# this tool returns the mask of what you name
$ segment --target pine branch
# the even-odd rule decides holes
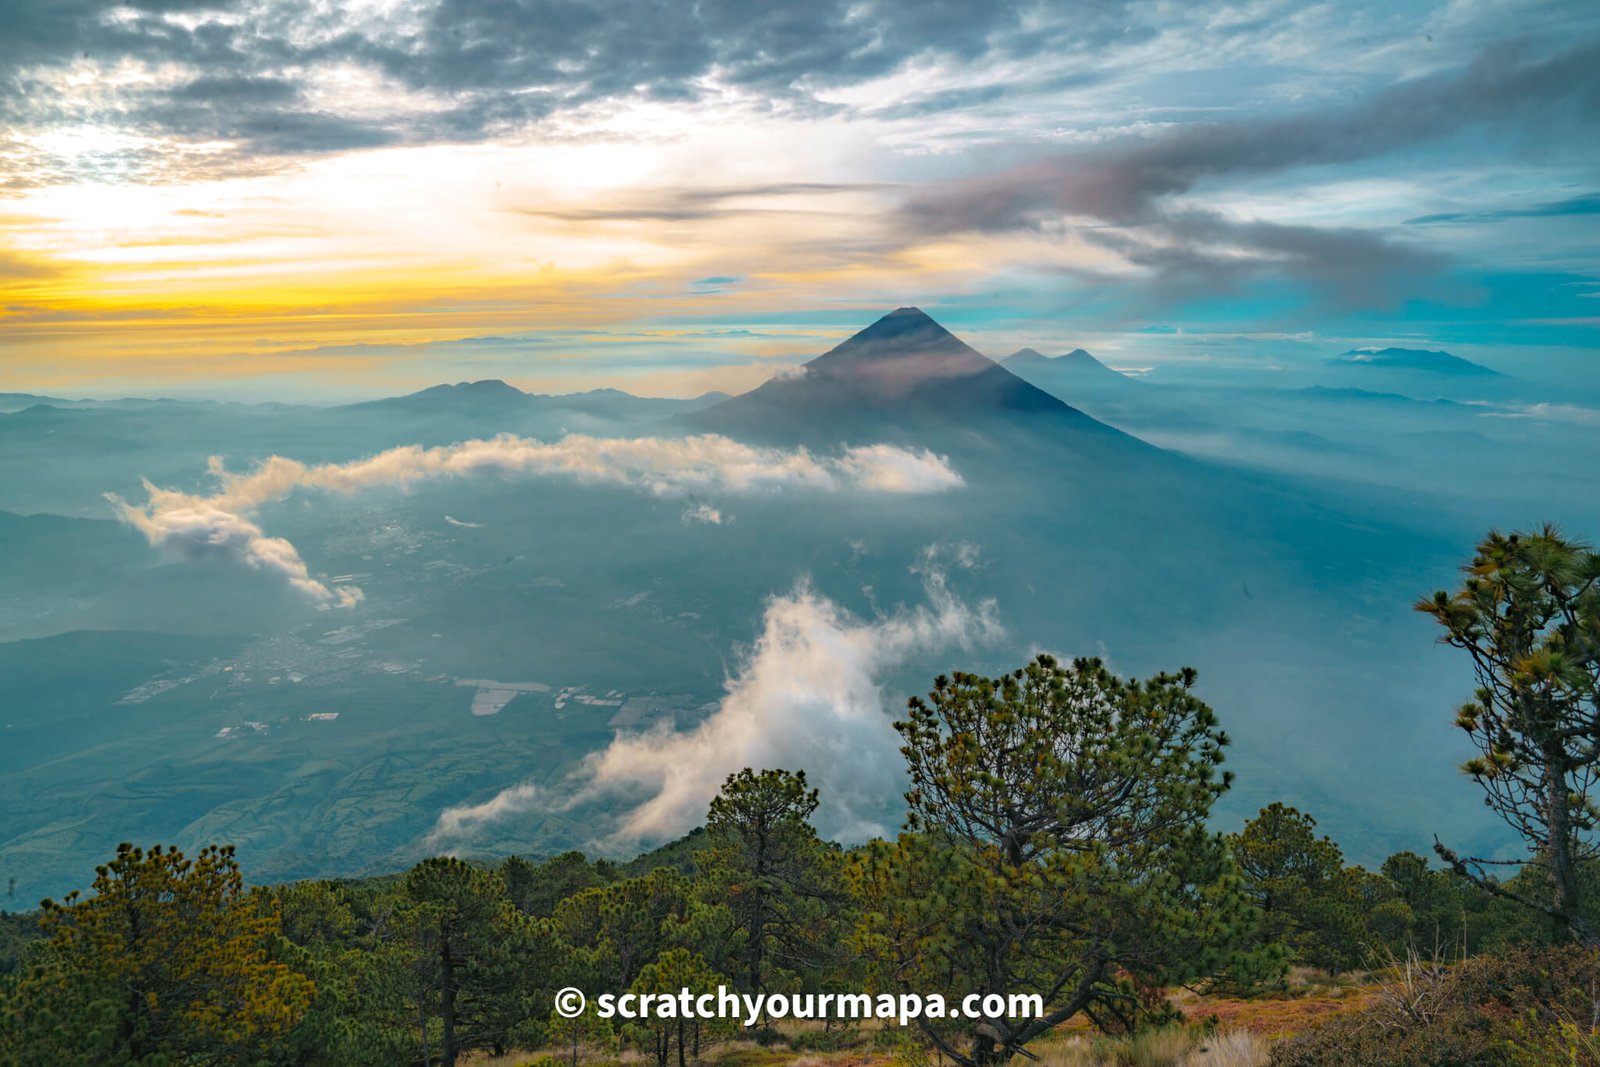
[[[1500,883],[1484,876],[1481,871],[1484,861],[1463,858],[1434,837],[1434,851],[1456,874],[1491,895],[1512,901],[1566,923],[1570,921],[1569,917],[1551,905],[1534,900],[1507,888]],[[1469,864],[1479,867],[1479,872],[1475,873],[1469,868]]]

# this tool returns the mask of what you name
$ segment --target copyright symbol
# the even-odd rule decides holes
[[[559,991],[554,998],[555,1011],[563,1018],[571,1019],[576,1018],[584,1012],[586,1005],[586,998],[582,991],[573,987],[566,987]]]

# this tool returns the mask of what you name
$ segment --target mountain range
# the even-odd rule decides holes
[[[797,730],[840,699],[888,714],[939,672],[1011,670],[1035,651],[1103,656],[1124,676],[1190,665],[1238,744],[1228,759],[1240,778],[1222,816],[1232,821],[1273,799],[1307,808],[1358,857],[1422,847],[1417,820],[1465,841],[1475,832],[1450,759],[1419,771],[1410,756],[1454,741],[1449,712],[1472,682],[1408,605],[1449,582],[1482,530],[1539,517],[1581,532],[1600,529],[1600,474],[1546,459],[1595,452],[1597,427],[1572,416],[1572,400],[1518,377],[1543,410],[1516,408],[1487,380],[1378,364],[1351,371],[1315,356],[1294,369],[1198,361],[1159,381],[1121,376],[1079,348],[1053,358],[1026,349],[996,363],[912,306],[885,315],[806,364],[742,395],[661,400],[605,389],[550,397],[489,378],[337,407],[166,400],[65,401],[34,395],[1,398],[0,478],[0,707],[27,710],[0,721],[0,876],[17,871],[20,895],[53,895],[121,840],[236,841],[258,879],[393,870],[411,861],[443,808],[483,803],[519,781],[559,790],[621,727],[697,730],[753,655],[795,654],[794,675],[762,675],[762,714],[788,699]],[[280,579],[211,543],[159,549],[113,515],[102,494],[145,502],[144,482],[194,495],[216,492],[208,456],[241,473],[274,454],[309,463],[348,463],[395,448],[522,433],[549,443],[574,433],[639,441],[704,431],[807,450],[827,464],[847,445],[901,444],[941,456],[960,483],[934,493],[700,491],[676,496],[570,477],[482,472],[347,493],[298,490],[243,517],[296,549],[315,580],[365,591],[354,608],[319,610]],[[510,818],[473,843],[484,852],[545,853],[585,845],[596,831],[588,812]],[[913,654],[904,642],[963,604],[970,620],[991,604],[998,628]],[[509,680],[518,696],[494,715],[473,711],[483,678]],[[874,780],[859,789],[893,807],[901,784]]]
[[[1504,377],[1499,372],[1444,351],[1387,347],[1382,349],[1364,348],[1351,349],[1332,360],[1335,365],[1395,369],[1461,377]]]
[[[972,348],[916,307],[900,307],[790,374],[778,376],[750,391],[684,417],[695,428],[760,440],[863,440],[870,436],[900,440],[934,433],[945,436],[966,431],[1003,436],[1025,433],[1063,436],[1099,446],[1142,448],[1142,443],[1091,417]]]

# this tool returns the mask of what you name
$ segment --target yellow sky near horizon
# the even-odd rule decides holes
[[[1592,345],[1592,153],[1585,154],[1594,14],[1558,3],[1533,20],[1483,5],[1308,7],[1291,17],[1226,18],[1178,4],[1084,15],[1055,5],[599,6],[547,25],[522,4],[442,5],[422,0],[187,6],[24,2],[0,18],[0,71],[11,90],[0,104],[0,390],[110,395],[121,390],[318,397],[495,374],[537,387],[736,388],[903,303],[929,307],[985,346],[1102,343],[1152,328],[1473,343],[1488,334]],[[1493,50],[1511,24],[1528,38],[1514,56]]]
[[[645,145],[597,144],[412,148],[350,153],[287,171],[165,185],[75,184],[28,190],[0,206],[5,252],[5,345],[12,374],[40,382],[80,383],[127,372],[130,364],[180,377],[214,374],[221,361],[255,361],[277,374],[324,358],[297,350],[350,345],[409,345],[515,329],[603,327],[687,309],[724,311],[760,307],[762,290],[782,287],[792,298],[940,270],[939,249],[841,256],[829,247],[850,247],[873,193],[781,195],[740,198],[676,217],[660,203],[672,156]],[[691,287],[695,278],[740,275],[739,288]],[[746,175],[757,184],[786,176]]]
[[[958,243],[909,236],[895,227],[898,187],[864,180],[883,148],[870,121],[779,120],[742,111],[635,104],[533,139],[345,151],[249,173],[197,172],[181,182],[55,182],[0,198],[0,339],[10,389],[91,388],[98,382],[146,378],[178,382],[309,372],[334,377],[380,374],[395,357],[369,351],[526,330],[617,330],[684,316],[759,316],[779,307],[837,306],[857,301],[880,311],[930,292],[956,292],[1011,262],[1103,263],[1111,257],[1076,242],[1044,244],[1021,237],[966,237]],[[665,388],[746,387],[763,377],[762,363],[814,354],[781,343],[731,345],[748,363],[730,365],[721,376],[644,367],[637,376]],[[57,133],[51,150],[90,154],[103,148],[88,131],[78,138]]]

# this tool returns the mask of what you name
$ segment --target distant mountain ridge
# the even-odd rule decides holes
[[[919,427],[926,431],[958,431],[1003,423],[1014,427],[1066,425],[1077,431],[1131,439],[1072,407],[969,346],[917,307],[900,307],[807,363],[794,375],[776,378],[691,417],[695,425],[739,436],[794,437],[880,433]]]
[[[600,388],[564,394],[529,393],[498,378],[435,385],[412,393],[344,405],[348,409],[374,410],[391,409],[433,414],[491,414],[522,411],[542,407],[556,407],[600,414],[612,414],[619,408],[659,408],[664,412],[692,411],[727,399],[727,394],[715,391],[687,399],[638,396],[616,388]]]
[[[474,381],[465,381],[452,384],[445,383],[433,386],[408,395],[415,398],[448,396],[457,397],[468,396],[478,398],[524,397],[532,395],[499,379],[485,379]]]
[[[1003,366],[1018,367],[1048,363],[1051,358],[1044,355],[1030,347],[1025,347],[999,361]]]
[[[1107,405],[1115,406],[1147,392],[1148,386],[1107,366],[1081,347],[1055,357],[1044,356],[1032,348],[1024,348],[1001,361],[1004,366],[1032,384],[1069,403],[1085,407],[1101,418],[1108,414]]]
[[[1019,371],[1033,370],[1054,373],[1069,373],[1086,376],[1095,375],[1106,381],[1132,381],[1129,377],[1109,367],[1083,348],[1079,347],[1060,355],[1052,357],[1043,355],[1033,348],[1023,348],[1000,361],[1003,366]]]
[[[1500,373],[1489,368],[1441,350],[1428,350],[1387,347],[1382,349],[1366,348],[1353,348],[1332,360],[1336,365],[1399,369],[1458,376],[1503,377]]]
[[[0,392],[0,413],[10,413],[41,405],[59,407],[73,402],[60,398],[24,393],[12,393]]]
[[[1308,386],[1294,390],[1298,395],[1311,399],[1337,403],[1380,403],[1394,405],[1424,405],[1436,407],[1462,407],[1459,402],[1445,398],[1426,399],[1398,393],[1347,387]]]

